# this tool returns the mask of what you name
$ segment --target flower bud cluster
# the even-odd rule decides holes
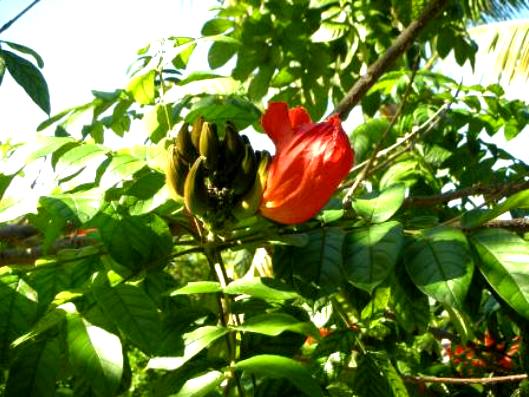
[[[228,122],[224,127],[222,138],[216,125],[199,118],[191,126],[187,123],[182,126],[169,150],[167,181],[172,191],[183,198],[187,211],[200,219],[214,229],[222,228],[226,223],[244,219],[255,214],[259,208],[267,176],[267,168],[271,158],[267,151],[254,151],[247,137],[240,134],[232,123]]]

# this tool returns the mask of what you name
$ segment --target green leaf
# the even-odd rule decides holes
[[[191,42],[180,45],[180,52],[174,56],[171,62],[173,66],[177,69],[185,69],[188,64],[190,58],[194,51],[196,47],[196,42]]]
[[[278,280],[270,278],[253,278],[251,279],[240,279],[233,281],[224,288],[224,292],[227,294],[232,294],[237,295],[242,294],[261,299],[268,300],[287,300],[299,298],[299,295],[287,285]]]
[[[24,346],[17,355],[9,370],[9,374],[5,388],[5,397],[52,397],[56,396],[56,381],[62,364],[60,359],[61,351],[59,340],[55,338],[40,341],[30,345]]]
[[[461,223],[464,228],[474,228],[493,219],[510,210],[518,208],[529,208],[529,189],[527,189],[516,193],[508,198],[501,204],[494,206],[492,209],[483,211],[478,209],[467,212],[463,215]]]
[[[408,392],[402,380],[386,355],[380,352],[368,352],[359,357],[357,369],[355,375],[353,388],[359,397],[389,396],[400,397],[408,397]]]
[[[478,265],[481,272],[490,285],[506,303],[523,316],[529,319],[529,243],[511,232],[499,229],[488,229],[472,234],[471,240],[480,258]]]
[[[240,361],[235,364],[235,368],[239,369],[250,374],[260,375],[273,378],[286,378],[300,390],[307,395],[313,397],[322,397],[323,395],[319,385],[304,366],[298,362],[292,359],[286,357],[274,355],[259,355]]]
[[[319,333],[317,328],[312,323],[299,321],[297,318],[285,313],[267,313],[248,318],[242,325],[235,327],[235,329],[246,332],[251,332],[258,333],[270,336],[276,336],[286,331],[294,332],[305,335],[310,335],[316,338],[319,338]]]
[[[13,179],[18,173],[19,172],[16,172],[10,175],[7,175],[0,173],[0,199],[1,199]]]
[[[399,256],[403,243],[402,226],[396,221],[388,222],[364,228],[356,229],[346,235],[344,243],[344,269],[347,280],[357,287],[371,293],[381,282],[385,280],[392,271]]]
[[[1,52],[0,55],[0,85],[2,84],[3,78],[5,74],[6,66],[4,58],[3,59]]]
[[[170,123],[174,122],[171,118],[171,111],[170,107],[164,104],[156,104],[153,109],[144,115],[144,119],[150,138],[153,143],[157,143],[166,136],[170,128]]]
[[[203,98],[193,105],[186,117],[186,122],[193,122],[197,117],[202,116],[207,122],[215,122],[219,124],[223,124],[229,121],[233,122],[236,126],[238,130],[242,130],[248,126],[254,124],[260,118],[261,113],[255,105],[243,97],[233,95],[229,96],[221,96],[211,95]]]
[[[62,154],[59,159],[55,168],[61,176],[67,176],[78,171],[80,169],[88,165],[96,159],[103,159],[108,151],[108,149],[100,145],[87,143],[76,147],[74,147]]]
[[[69,313],[67,316],[67,339],[69,360],[75,372],[89,383],[98,396],[114,396],[120,383],[123,372],[123,362],[122,346],[119,338],[115,335],[102,328],[93,325],[75,313]]]
[[[50,98],[47,84],[41,72],[32,63],[21,57],[11,52],[0,50],[0,54],[4,60],[7,69],[16,82],[23,88],[30,97],[46,114],[50,115]]]
[[[201,33],[205,36],[209,36],[222,34],[224,32],[234,26],[234,21],[228,19],[222,18],[216,18],[206,22],[203,27]]]
[[[400,183],[395,185],[392,185],[380,192],[373,192],[361,198],[355,198],[352,204],[354,210],[363,218],[367,221],[373,223],[379,223],[384,222],[393,216],[398,210],[404,201],[406,187]]]
[[[371,119],[360,125],[351,133],[350,138],[355,154],[355,160],[359,163],[365,160],[372,152],[381,139],[384,133],[390,126],[388,119],[374,118],[376,119]]]
[[[411,281],[404,268],[397,270],[391,284],[391,305],[397,321],[402,328],[410,334],[418,333],[419,334],[426,332],[430,319],[430,307],[427,295],[423,294]]]
[[[114,287],[110,287],[105,281],[100,279],[94,283],[93,290],[98,304],[107,316],[129,340],[143,351],[149,354],[154,354],[157,350],[162,335],[161,324],[161,319],[154,303],[151,299],[141,288],[126,284],[120,284]]]
[[[183,335],[184,345],[185,345],[183,355],[178,357],[157,357],[150,359],[147,368],[154,369],[174,370],[180,367],[216,340],[229,332],[227,328],[216,326],[203,326]]]
[[[428,231],[417,241],[410,245],[405,255],[407,272],[417,287],[426,294],[440,302],[457,308],[461,308],[472,278],[474,266],[469,253],[468,246],[465,236],[460,230],[445,228],[435,228]]]
[[[178,85],[182,86],[196,81],[207,80],[219,78],[224,78],[224,76],[217,74],[209,72],[205,72],[197,71],[191,73],[185,78],[179,81]]]
[[[219,371],[214,370],[201,375],[187,380],[177,394],[174,394],[173,397],[202,397],[207,395],[215,390],[215,389],[226,377],[223,373]]]
[[[196,282],[189,282],[183,287],[179,288],[171,293],[170,296],[183,295],[195,294],[200,293],[215,293],[223,291],[219,282],[211,281],[198,281]]]
[[[42,58],[37,52],[30,48],[26,46],[8,41],[0,40],[0,43],[3,43],[7,45],[13,49],[19,52],[32,56],[35,60],[39,68],[43,68],[44,66],[44,62]]]
[[[342,229],[334,227],[308,232],[309,242],[305,247],[276,247],[273,260],[274,269],[278,277],[290,280],[293,285],[304,294],[313,297],[320,294],[328,294],[339,288],[344,281],[342,248],[345,234]]]
[[[156,72],[152,70],[144,74],[137,76],[130,81],[127,87],[127,91],[131,93],[135,101],[141,105],[145,105],[154,104],[155,96],[156,93],[155,88],[155,80]]]
[[[15,275],[3,275],[0,280],[0,365],[6,364],[8,357],[10,343],[29,330],[35,320],[37,309],[37,293],[22,279]]]
[[[216,41],[212,45],[209,50],[208,55],[208,64],[211,69],[216,69],[226,64],[237,52],[239,45],[231,42]]]
[[[249,98],[254,101],[258,101],[262,98],[267,94],[271,79],[275,70],[275,66],[267,64],[260,66],[256,75],[252,79],[249,85],[248,92]]]
[[[159,217],[153,214],[149,214],[138,216],[129,216],[125,215],[120,217],[116,214],[108,214],[99,212],[90,223],[90,226],[97,227],[101,235],[101,238],[111,257],[131,271],[137,271],[143,267],[148,265],[153,266],[164,263],[169,260],[169,255],[172,250],[172,237],[168,225]]]

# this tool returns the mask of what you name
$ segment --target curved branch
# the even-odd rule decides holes
[[[418,19],[413,21],[404,29],[387,50],[377,61],[370,66],[367,71],[353,86],[346,95],[335,108],[333,112],[338,114],[342,120],[346,119],[349,113],[358,103],[366,93],[375,83],[409,47],[423,29],[447,4],[449,0],[433,0]]]

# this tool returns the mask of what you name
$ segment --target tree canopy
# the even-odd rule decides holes
[[[11,23],[0,29],[0,80],[8,72],[48,117],[35,130],[35,140],[24,145],[3,144],[3,163],[19,161],[16,171],[0,173],[0,389],[4,396],[302,396],[524,396],[529,394],[527,340],[529,321],[529,164],[484,139],[501,133],[507,141],[527,132],[529,114],[525,101],[507,99],[501,84],[467,86],[435,67],[438,61],[452,55],[458,64],[475,64],[478,47],[468,28],[495,18],[511,18],[527,1],[440,0],[235,0],[220,2],[213,19],[204,22],[200,37],[170,37],[140,49],[132,62],[129,85],[110,91],[93,91],[92,101],[51,115],[48,86],[41,71],[43,59],[26,44],[3,41],[1,34]],[[28,190],[22,199],[15,187],[23,180],[41,178],[26,172],[37,167],[56,182],[45,197]],[[203,71],[187,69],[198,43],[210,43]],[[278,149],[272,155],[253,144],[247,135],[267,132]],[[146,137],[143,145],[129,145],[133,133]],[[120,146],[109,144],[117,135]]]

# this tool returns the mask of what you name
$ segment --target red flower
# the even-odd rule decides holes
[[[261,121],[264,129],[276,146],[276,153],[269,167],[267,182],[260,208],[262,215],[275,221],[285,224],[295,224],[304,222],[318,213],[331,197],[352,166],[354,157],[350,144],[337,115],[332,115],[325,122],[313,123],[305,109],[301,107],[289,109],[285,102],[270,103]]]

